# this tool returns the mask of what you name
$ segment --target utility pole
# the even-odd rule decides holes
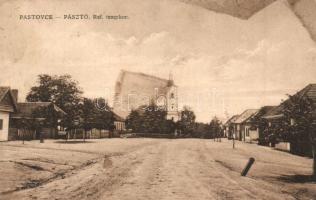
[[[233,134],[233,150],[235,147],[235,134]]]

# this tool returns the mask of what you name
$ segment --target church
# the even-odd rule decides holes
[[[115,113],[124,119],[128,116],[131,111],[137,109],[142,106],[150,105],[153,101],[157,106],[164,108],[167,112],[167,119],[175,121],[179,121],[178,99],[177,87],[174,82],[171,74],[169,75],[169,79],[165,79],[150,75],[142,73],[128,71],[122,70],[119,75],[115,85],[115,91],[113,109],[114,113]]]

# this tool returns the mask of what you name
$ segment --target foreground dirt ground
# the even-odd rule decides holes
[[[179,199],[292,199],[316,199],[316,183],[309,180],[308,176],[311,172],[312,159],[301,157],[259,146],[253,144],[237,143],[236,149],[232,149],[231,141],[214,142],[213,140],[187,139],[112,139],[90,140],[85,143],[78,141],[71,141],[67,143],[63,141],[47,140],[43,143],[36,141],[27,142],[23,145],[20,141],[0,143],[0,199],[115,199],[119,200],[130,199],[168,199],[172,200]],[[256,160],[247,177],[241,177],[240,173],[250,157],[254,157]]]

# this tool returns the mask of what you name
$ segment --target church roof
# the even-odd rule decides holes
[[[168,83],[168,79],[166,79],[162,78],[147,74],[139,72],[134,72],[125,70],[121,70],[121,73],[123,77],[121,78],[124,78],[124,76],[129,75],[134,76],[140,78],[150,79],[154,81],[164,81],[162,82]]]
[[[127,82],[131,82],[131,79],[138,80],[140,80],[147,83],[150,82],[152,83],[153,87],[158,87],[156,88],[162,89],[162,92],[166,92],[170,86],[176,86],[173,81],[174,80],[170,80],[158,77],[152,75],[146,74],[139,72],[135,72],[123,70],[121,70],[121,71],[118,78],[116,82],[116,86],[115,91],[117,93],[121,92],[122,87],[121,89],[122,83],[123,84]]]
[[[113,108],[116,114],[123,118],[126,118],[130,111],[130,109],[137,109],[136,107],[148,100],[152,101],[159,96],[166,96],[172,87],[176,87],[172,80],[170,80],[138,72],[135,72],[123,70],[120,73],[115,85],[115,92]]]

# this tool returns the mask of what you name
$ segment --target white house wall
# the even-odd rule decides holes
[[[9,124],[9,114],[8,112],[4,112],[0,111],[0,119],[4,120],[3,121],[3,126],[1,130],[0,131],[0,141],[6,141],[8,140]]]

